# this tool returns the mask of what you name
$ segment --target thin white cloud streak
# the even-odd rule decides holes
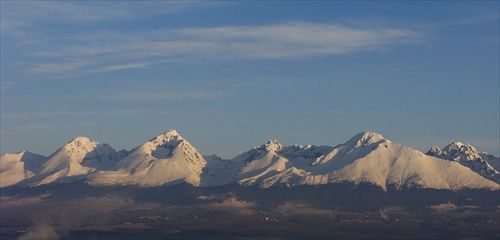
[[[350,27],[341,25],[323,24],[303,22],[299,23],[287,23],[263,26],[235,26],[208,28],[187,28],[175,30],[151,32],[142,35],[155,37],[140,39],[134,39],[127,44],[130,56],[138,57],[155,56],[177,60],[188,59],[209,59],[222,60],[245,59],[299,59],[325,55],[348,54],[363,51],[381,50],[389,47],[394,44],[400,44],[419,43],[423,41],[423,34],[407,29],[379,28],[375,29]]]
[[[87,59],[81,59],[77,60],[69,61],[65,61],[58,63],[42,63],[36,64],[29,68],[28,71],[29,73],[34,75],[45,74],[49,74],[74,73],[81,70],[83,68],[93,63],[91,60]]]
[[[186,53],[192,54],[198,52],[205,54],[210,58],[237,59],[294,59],[325,55],[347,54],[361,51],[380,50],[392,44],[413,43],[420,42],[423,36],[415,31],[404,29],[381,28],[377,29],[359,28],[337,25],[309,23],[303,22],[299,23],[287,23],[267,26],[247,27],[188,28],[177,31],[178,35],[186,39],[191,45],[185,45]],[[183,49],[181,45],[179,49]]]
[[[101,72],[108,72],[124,70],[129,69],[135,69],[137,68],[144,69],[148,67],[148,64],[144,63],[134,63],[132,64],[128,64],[114,65],[108,66],[98,69],[92,72],[98,73]]]
[[[108,31],[91,33],[84,36],[68,36],[62,44],[56,43],[52,44],[42,50],[36,51],[32,54],[43,60],[53,61],[57,63],[35,63],[29,69],[30,74],[58,74],[69,72],[91,73],[113,71],[131,68],[140,68],[170,62],[190,63],[194,61],[257,60],[269,59],[278,60],[298,60],[324,56],[351,54],[364,51],[376,51],[385,50],[397,44],[413,44],[423,42],[425,38],[423,34],[410,29],[394,28],[386,28],[352,27],[334,24],[321,24],[305,22],[286,23],[262,26],[231,26],[207,28],[185,28],[181,29],[132,33]]]

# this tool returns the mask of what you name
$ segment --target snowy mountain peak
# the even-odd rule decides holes
[[[176,142],[177,143],[183,140],[184,140],[177,132],[176,130],[171,130],[167,132],[154,138],[149,141],[149,142],[153,143],[153,145],[157,146],[161,146],[172,142]]]
[[[75,146],[74,147],[86,148],[90,146],[93,147],[95,147],[98,143],[94,141],[91,141],[89,138],[81,136],[79,136],[68,142],[65,146],[71,147]]]
[[[252,150],[248,151],[252,153],[256,152],[255,153],[263,151],[266,152],[278,152],[284,149],[283,148],[283,147],[277,140],[273,139],[271,140],[270,140],[265,144],[263,144],[257,147],[254,147]]]
[[[469,154],[477,154],[478,152],[475,147],[467,143],[457,142],[453,142],[444,148],[442,151],[449,152],[447,153],[454,152],[459,152]]]
[[[429,150],[427,155],[431,155],[434,156],[439,155],[442,151],[438,146],[434,146],[429,149],[431,150]]]
[[[237,162],[242,162],[246,164],[247,164],[257,159],[259,159],[266,155],[275,155],[282,151],[283,150],[283,146],[276,140],[270,140],[265,144],[263,144],[259,146],[257,146],[251,149],[250,150],[239,155],[232,160],[237,159],[238,159]]]
[[[356,135],[347,142],[346,143],[346,144],[354,147],[355,146],[359,146],[366,145],[379,142],[382,141],[387,141],[383,136],[377,133],[373,132],[363,132]]]
[[[445,157],[445,155],[447,160],[461,161],[459,160],[468,161],[481,158],[478,151],[471,145],[467,143],[457,142],[453,142],[442,149],[442,150],[438,147],[433,147],[428,151],[428,155]]]
[[[109,169],[113,167],[116,162],[123,156],[118,156],[115,150],[107,144],[101,144],[86,137],[79,136],[69,142],[55,152],[50,156],[47,159],[40,169],[39,175],[32,179],[35,186],[50,183],[56,181],[67,179],[73,177],[85,175],[93,172],[99,170]]]
[[[95,141],[91,141],[90,139],[86,137],[79,136],[77,137],[66,144],[63,147],[68,153],[78,159],[83,160],[86,154],[95,150],[95,149],[99,144],[99,143]]]
[[[170,130],[163,134],[165,135],[176,136],[176,135],[179,136],[178,132],[174,129],[170,129]]]
[[[498,159],[490,155],[483,153],[478,152],[476,148],[471,145],[467,143],[457,142],[453,142],[442,149],[442,150],[437,147],[433,147],[426,153],[427,155],[434,156],[439,158],[457,162],[467,167],[486,178],[492,180],[496,182],[500,182],[500,172],[494,168],[494,164],[497,163],[498,165]]]
[[[126,155],[123,159],[118,162],[113,170],[98,172],[88,177],[89,183],[95,185],[122,185],[157,186],[167,184],[176,184],[181,182],[185,182],[198,187],[201,183],[201,176],[204,168],[207,162],[203,157],[188,141],[183,138],[174,130],[169,131],[156,137],[136,148]]]
[[[283,147],[278,141],[274,139],[275,140],[270,140],[265,144],[263,145],[264,149],[268,151],[272,151],[277,152],[282,150],[283,148]]]

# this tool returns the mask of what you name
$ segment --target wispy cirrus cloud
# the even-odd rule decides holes
[[[160,68],[169,63],[181,63],[185,64],[215,61],[254,60],[302,60],[317,57],[352,54],[368,51],[378,51],[390,49],[396,45],[421,43],[427,40],[426,34],[421,31],[405,27],[391,27],[389,23],[373,25],[369,23],[348,24],[295,21],[254,25],[231,25],[202,27],[163,25],[133,28],[116,27],[113,23],[129,23],[152,16],[163,16],[193,9],[216,5],[216,3],[168,2],[149,2],[145,5],[134,2],[8,2],[2,5],[2,19],[1,23],[2,39],[7,39],[5,46],[13,48],[12,55],[3,54],[17,61],[12,63],[23,66],[21,74],[30,80],[34,75],[39,79],[54,79],[131,69]]]
[[[357,27],[335,24],[322,24],[306,22],[290,22],[260,26],[232,26],[197,28],[190,28],[155,30],[143,32],[130,33],[111,31],[89,33],[84,36],[66,36],[66,40],[58,44],[51,44],[42,49],[38,49],[32,54],[40,59],[29,66],[28,71],[33,74],[60,74],[66,72],[95,73],[158,65],[167,62],[187,63],[186,62],[213,60],[217,61],[238,60],[298,60],[316,57],[346,54],[353,54],[364,51],[377,51],[389,49],[394,45],[403,44],[413,44],[423,42],[425,38],[424,34],[410,29],[394,28],[381,28]]]
[[[188,55],[201,50],[201,56],[223,59],[298,59],[325,55],[348,54],[363,51],[368,51],[384,49],[389,47],[393,44],[401,44],[416,43],[423,40],[423,34],[409,29],[384,28],[354,27],[336,24],[322,24],[306,22],[292,22],[286,23],[262,26],[233,26],[210,28],[194,28],[182,29],[174,32],[181,38],[190,44],[185,49]]]
[[[129,69],[136,69],[138,68],[143,69],[148,67],[148,64],[146,63],[132,63],[130,64],[126,64],[114,65],[106,66],[102,68],[98,69],[100,68],[94,70],[93,73],[104,72],[109,72],[122,70]]]

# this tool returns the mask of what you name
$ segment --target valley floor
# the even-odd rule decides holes
[[[138,189],[123,188],[109,189],[78,188],[78,194],[67,189],[59,189],[55,186],[28,190],[10,190],[2,192],[0,226],[0,239],[35,239],[467,239],[500,239],[500,209],[496,200],[499,192],[477,192],[471,194],[491,201],[476,201],[467,194],[463,196],[450,193],[436,192],[434,201],[424,202],[412,195],[398,196],[386,196],[369,187],[360,190],[365,196],[349,191],[338,189],[300,189],[303,193],[309,191],[307,195],[296,196],[294,191],[284,189],[266,190],[242,188],[208,190],[185,187],[170,188]],[[327,194],[334,192],[347,199],[331,197]]]
[[[253,218],[238,216],[219,218],[210,215],[194,216],[187,218],[174,220],[156,219],[141,220],[140,217],[132,216],[120,219],[124,222],[115,222],[102,225],[87,224],[73,228],[57,225],[38,226],[22,225],[1,227],[1,239],[139,239],[234,239],[238,238],[253,239],[367,239],[461,239],[465,238],[484,239],[498,239],[499,235],[498,231],[499,221],[491,219],[492,215],[475,216],[476,220],[462,219],[447,221],[452,215],[443,215],[433,220],[431,218],[415,220],[411,219],[396,219],[388,220],[372,219],[369,212],[365,214],[357,214],[356,218],[341,220],[303,216],[281,217],[273,217],[268,220],[264,218]],[[169,213],[175,215],[175,211]]]

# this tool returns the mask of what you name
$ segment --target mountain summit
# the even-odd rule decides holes
[[[475,147],[467,143],[458,142],[454,142],[441,149],[436,146],[431,148],[426,154],[432,156],[451,161],[457,162],[469,168],[473,171],[490,180],[500,183],[500,173],[498,167],[500,159],[486,153],[481,153],[477,151]],[[498,166],[495,168],[494,166]]]
[[[260,146],[259,149],[262,150],[277,152],[277,151],[281,151],[283,147],[277,140],[270,140],[265,144]]]
[[[120,157],[122,152],[118,153],[111,147],[106,144],[101,144],[86,137],[79,136],[64,145],[48,157],[38,160],[39,164],[31,171],[35,173],[32,177],[26,178],[19,182],[21,185],[36,186],[47,184],[54,182],[71,182],[79,179],[91,173],[111,168]]]
[[[349,146],[356,147],[377,143],[381,141],[387,141],[383,136],[377,133],[373,132],[363,132],[356,135],[344,144]]]
[[[93,174],[89,176],[89,183],[95,185],[127,185],[154,186],[184,182],[196,186],[200,185],[202,170],[206,164],[206,161],[200,153],[186,140],[179,135],[175,130],[171,130],[152,139],[133,150],[116,165],[116,170],[112,171],[104,171]]]

